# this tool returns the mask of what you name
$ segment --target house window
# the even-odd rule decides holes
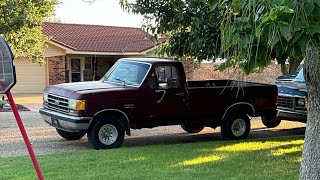
[[[93,70],[94,66],[96,71],[96,69],[97,57],[86,57],[84,63],[84,69],[87,70]]]
[[[85,68],[83,69],[90,70],[92,69],[92,58],[88,58],[88,60],[86,57],[85,62]]]

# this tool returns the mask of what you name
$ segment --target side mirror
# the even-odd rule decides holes
[[[161,90],[167,90],[168,88],[168,83],[159,83],[158,89]]]

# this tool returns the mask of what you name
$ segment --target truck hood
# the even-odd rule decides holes
[[[296,74],[292,75],[285,75],[277,77],[276,81],[291,81],[296,78]]]
[[[276,82],[276,84],[279,90],[280,87],[285,87],[291,89],[297,90],[300,91],[307,92],[306,83],[302,82],[298,82],[293,80],[291,81],[280,81]]]
[[[280,76],[276,79],[275,83],[278,87],[284,87],[294,89],[301,91],[307,92],[306,84],[304,78],[303,73],[303,69],[301,69],[300,72],[294,75],[288,75]]]
[[[125,86],[108,83],[103,82],[99,81],[91,81],[89,82],[84,82],[70,83],[66,83],[48,86],[44,91],[51,94],[54,94],[65,97],[71,97],[71,95],[78,92],[91,90],[98,91],[110,89],[121,88],[122,88]]]
[[[278,86],[278,93],[281,94],[285,94],[293,96],[303,96],[303,97],[307,96],[307,92],[301,91],[300,91],[297,89],[295,89],[287,87],[282,86]]]

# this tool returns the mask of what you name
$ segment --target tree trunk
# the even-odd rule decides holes
[[[320,112],[320,90],[319,92],[320,86],[320,69],[319,52],[317,48],[313,48],[308,50],[306,54],[308,57],[305,58],[305,79],[307,83],[308,97],[308,115],[304,146],[300,171],[300,180],[316,180],[320,179]]]
[[[289,57],[289,64],[290,62],[289,72],[287,73],[291,74],[295,74],[296,71],[303,59],[303,57],[296,58],[292,57]]]
[[[281,64],[281,71],[283,75],[287,75],[288,74],[288,70],[287,69],[286,64]]]

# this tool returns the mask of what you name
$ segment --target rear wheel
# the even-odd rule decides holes
[[[233,140],[238,139],[244,139],[249,135],[250,129],[250,121],[247,115],[239,115],[237,116],[230,116],[225,118],[222,124],[221,129],[221,134],[224,139],[229,139]]]
[[[203,130],[204,129],[204,125],[198,125],[184,124],[185,125],[181,125],[182,129],[189,133],[197,133]]]
[[[281,119],[275,117],[267,116],[261,116],[262,123],[268,128],[272,128],[276,127],[281,123]]]
[[[87,132],[69,132],[58,129],[56,129],[56,130],[60,136],[67,140],[77,140],[82,138],[86,133]]]
[[[87,136],[88,136],[88,140],[91,145],[94,149],[109,149],[116,148],[120,147],[124,139],[124,129],[120,123],[120,122],[115,119],[111,117],[99,117],[88,131]]]

